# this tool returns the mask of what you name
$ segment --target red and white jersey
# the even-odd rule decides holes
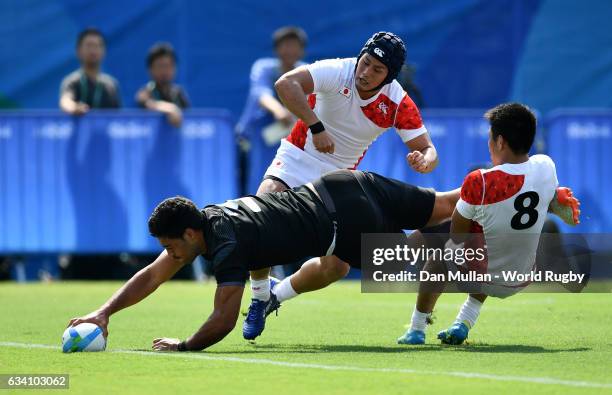
[[[356,58],[334,59],[318,61],[307,66],[314,82],[314,93],[309,96],[308,100],[311,107],[323,124],[335,143],[335,152],[331,154],[318,152],[312,143],[312,135],[304,121],[298,120],[287,140],[310,155],[337,168],[355,168],[372,142],[383,132],[391,127],[395,127],[402,140],[406,142],[427,132],[418,109],[396,80],[386,85],[372,98],[365,100],[360,98],[355,85],[355,70]]]
[[[555,165],[551,158],[545,155],[534,155],[526,162],[518,164],[504,164],[485,170],[475,170],[468,175],[462,184],[460,198],[455,209],[464,217],[473,221],[472,232],[483,232],[487,250],[487,260],[480,262],[472,262],[469,267],[477,272],[493,274],[493,283],[503,283],[507,286],[517,286],[521,283],[509,283],[502,280],[501,271],[516,271],[527,274],[534,266],[539,236],[545,221],[549,205],[553,198],[558,184]]]

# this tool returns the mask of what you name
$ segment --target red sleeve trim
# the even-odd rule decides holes
[[[464,180],[461,189],[460,198],[469,204],[474,205],[480,205],[483,200],[483,180],[482,175],[480,170],[475,170],[468,174]]]
[[[421,115],[416,105],[408,95],[404,95],[404,96],[400,103],[396,117],[394,126],[398,129],[409,130],[418,129],[422,127],[423,123]]]

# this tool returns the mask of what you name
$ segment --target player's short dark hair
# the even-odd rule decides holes
[[[104,36],[100,30],[94,27],[88,27],[80,32],[77,37],[77,41],[76,44],[77,48],[79,48],[85,38],[90,35],[97,36],[102,40],[102,44],[105,44],[105,40]]]
[[[308,39],[307,35],[304,30],[298,27],[294,26],[286,26],[278,29],[274,32],[272,36],[274,48],[277,48],[280,44],[282,42],[289,39],[294,39],[299,41],[302,47],[306,47]]]
[[[485,113],[485,118],[490,122],[493,139],[495,139],[500,135],[504,137],[511,149],[516,154],[525,154],[529,152],[534,141],[537,123],[535,115],[529,107],[520,103],[503,103],[489,110]]]
[[[182,238],[186,229],[202,229],[204,216],[192,201],[184,197],[178,196],[164,200],[155,208],[148,221],[148,226],[150,234],[157,238],[163,237],[166,238]]]
[[[170,43],[165,42],[161,42],[155,44],[149,49],[146,60],[147,67],[150,68],[155,61],[160,58],[166,56],[171,57],[176,64],[178,61],[175,51],[173,47]]]

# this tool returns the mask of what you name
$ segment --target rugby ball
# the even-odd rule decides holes
[[[62,338],[62,350],[64,353],[79,352],[84,351],[86,352],[101,351],[105,350],[106,344],[106,340],[103,335],[102,329],[96,325],[91,323],[82,323],[73,327],[68,327],[64,332]]]

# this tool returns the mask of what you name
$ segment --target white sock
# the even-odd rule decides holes
[[[276,296],[279,302],[282,302],[290,299],[298,295],[298,294],[293,288],[290,281],[290,277],[286,277],[278,284],[274,287],[273,292]]]
[[[462,322],[466,324],[470,329],[474,326],[479,316],[482,305],[482,303],[476,299],[470,296],[469,295],[467,299],[463,304],[458,315],[457,314],[456,322]]]
[[[255,280],[251,279],[251,287],[253,298],[264,301],[268,301],[270,296],[270,279],[259,280]]]
[[[412,316],[410,329],[412,330],[416,330],[424,332],[426,328],[427,324],[427,320],[431,313],[423,313],[417,310],[416,305],[415,307]]]

